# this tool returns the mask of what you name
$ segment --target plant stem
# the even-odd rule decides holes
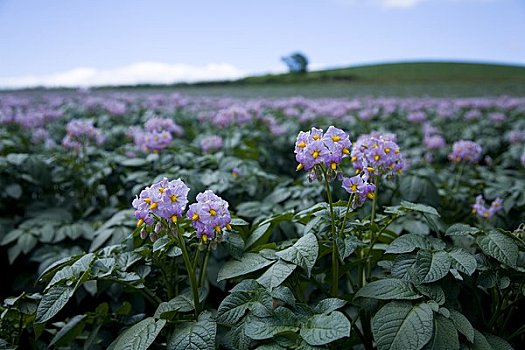
[[[198,286],[201,287],[203,287],[205,282],[207,269],[210,253],[210,247],[208,244],[206,253],[203,264],[200,271],[199,282]]]
[[[321,164],[321,168],[323,172],[326,189],[329,205],[330,214],[331,218],[332,238],[332,296],[336,297],[338,292],[339,268],[339,263],[337,254],[336,233],[335,218],[333,210],[333,203],[331,193],[330,185],[328,179],[328,175],[325,168]]]
[[[345,213],[341,227],[339,231],[339,237],[342,238],[344,237],[344,231],[347,219],[348,212],[353,198],[353,194],[350,194],[347,204],[346,210]]]
[[[195,310],[195,319],[197,320],[200,313],[200,306],[199,297],[195,272],[192,267],[189,255],[186,246],[184,238],[181,232],[177,228],[177,235],[179,239],[179,243],[188,274],[194,302]]]
[[[371,224],[373,224],[375,220],[376,211],[376,207],[378,194],[378,176],[374,176],[374,183],[375,187],[373,201],[372,201],[371,220]],[[372,230],[372,240],[374,234]]]

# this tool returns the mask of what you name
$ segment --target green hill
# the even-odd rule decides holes
[[[448,81],[469,82],[500,81],[508,81],[525,82],[525,66],[497,65],[491,64],[442,62],[411,62],[407,63],[395,63],[359,66],[310,72],[302,75],[292,74],[283,74],[255,76],[238,80],[231,83],[251,84],[280,83],[317,82],[401,82],[444,82]]]

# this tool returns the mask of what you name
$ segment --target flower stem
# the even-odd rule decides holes
[[[336,231],[335,218],[333,210],[333,204],[330,185],[328,179],[328,175],[325,168],[321,164],[321,168],[323,172],[325,185],[327,194],[331,219],[332,239],[332,296],[336,297],[338,292],[339,268],[339,263],[337,253],[336,235]]]
[[[350,193],[349,198],[347,204],[345,213],[341,227],[339,231],[339,237],[342,238],[344,237],[344,231],[346,223],[349,210],[350,206],[351,203],[354,195]]]
[[[194,269],[193,269],[187,249],[184,238],[181,232],[177,228],[177,235],[179,239],[179,243],[188,274],[194,302],[195,310],[195,319],[197,320],[200,313],[200,306],[198,288]]]
[[[203,287],[206,279],[206,275],[207,269],[210,253],[210,246],[208,245],[206,249],[207,249],[203,264],[200,271],[199,282],[199,287]]]

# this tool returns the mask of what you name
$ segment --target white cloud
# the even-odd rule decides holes
[[[213,63],[200,66],[181,64],[170,64],[155,62],[142,62],[111,69],[100,69],[83,67],[57,73],[42,75],[30,75],[10,77],[0,77],[0,88],[18,88],[39,86],[54,87],[82,87],[108,85],[127,85],[143,83],[156,83],[165,84],[177,82],[188,82],[222,80],[240,78],[248,73],[230,64],[222,63]]]

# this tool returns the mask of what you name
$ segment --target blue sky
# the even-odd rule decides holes
[[[0,0],[0,86],[55,85],[90,85],[150,82],[190,81],[239,77],[247,74],[284,71],[285,67],[280,61],[280,57],[296,50],[302,51],[309,57],[313,68],[319,68],[381,62],[428,59],[443,60],[482,61],[525,64],[525,0],[226,0],[194,0],[190,1],[162,0]]]

